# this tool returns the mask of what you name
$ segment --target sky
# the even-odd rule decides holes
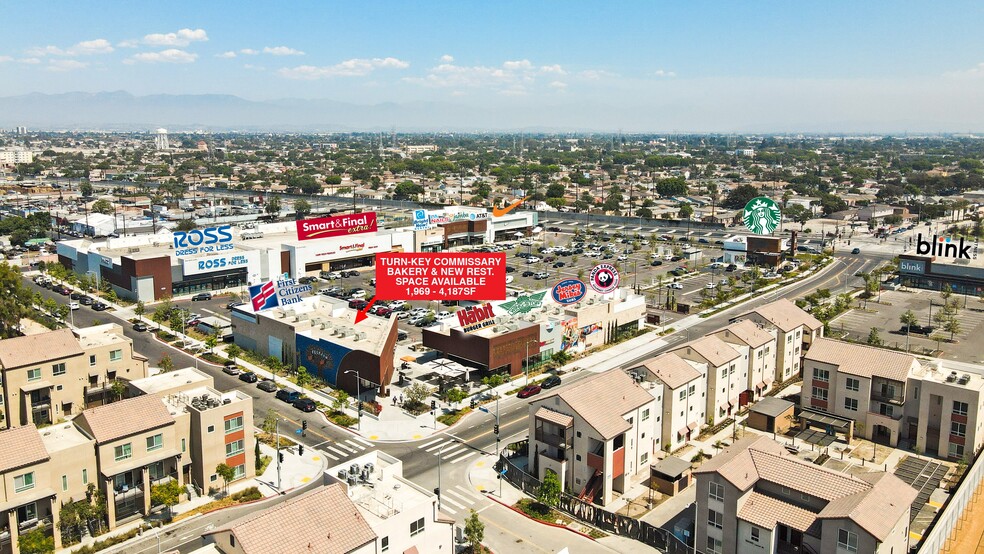
[[[788,128],[824,121],[858,127],[877,125],[899,130],[915,122],[953,131],[984,131],[984,2],[839,1],[815,2],[655,1],[539,1],[307,2],[170,0],[166,2],[62,1],[4,3],[4,29],[0,37],[0,96],[42,93],[125,91],[135,94],[231,94],[255,101],[292,98],[323,99],[360,104],[432,102],[500,109],[505,119],[542,108],[572,117],[611,113],[613,123],[630,125],[634,113],[650,126],[678,130],[729,131],[744,126]]]

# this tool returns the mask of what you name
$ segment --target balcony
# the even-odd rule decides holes
[[[540,427],[535,430],[535,440],[558,448],[564,449],[569,446],[566,441],[564,436],[557,434],[544,432]]]
[[[883,403],[890,404],[897,406],[904,406],[904,397],[897,394],[891,396],[881,393],[881,391],[873,390],[870,396],[871,400]]]
[[[50,409],[50,397],[44,397],[36,400],[32,399],[31,402],[31,410],[36,411],[46,410]]]

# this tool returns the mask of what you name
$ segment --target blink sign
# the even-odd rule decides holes
[[[968,260],[977,258],[978,250],[978,241],[968,242],[962,237],[957,240],[946,237],[941,237],[933,234],[932,240],[924,240],[923,235],[919,233],[916,239],[916,254],[921,255],[950,258],[955,260],[966,259]]]
[[[186,231],[175,231],[172,234],[176,257],[225,251],[233,249],[231,225],[222,226]]]
[[[901,259],[899,268],[901,273],[916,274],[924,274],[926,269],[926,265],[925,261],[909,260]]]

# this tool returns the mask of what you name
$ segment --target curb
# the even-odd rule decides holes
[[[534,522],[556,528],[564,529],[593,541],[597,540],[589,535],[562,525],[538,520],[531,517],[515,507],[509,505],[490,495],[486,494],[485,497],[521,515]]]

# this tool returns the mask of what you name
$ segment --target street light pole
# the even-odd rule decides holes
[[[277,490],[279,494],[281,491],[281,474],[280,451],[280,445],[279,422],[279,418],[276,418],[276,446],[277,468]]]

